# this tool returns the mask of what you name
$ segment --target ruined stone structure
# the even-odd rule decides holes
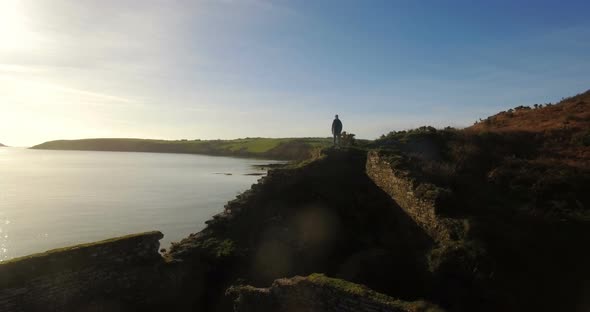
[[[444,195],[439,193],[434,185],[427,183],[418,184],[408,171],[395,168],[383,153],[379,151],[370,151],[367,156],[366,171],[368,176],[383,190],[419,225],[437,242],[442,242],[458,239],[464,235],[464,228],[459,220],[451,219],[440,216],[438,210],[440,197]],[[418,196],[418,192],[424,193]]]

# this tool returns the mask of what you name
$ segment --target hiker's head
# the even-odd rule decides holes
[[[336,119],[338,119],[338,115],[336,113],[335,118]]]

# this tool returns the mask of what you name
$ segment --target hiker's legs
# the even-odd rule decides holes
[[[334,133],[333,136],[333,145],[336,146],[337,142],[337,134]]]
[[[340,134],[335,134],[334,137],[334,141],[336,146],[340,147]]]

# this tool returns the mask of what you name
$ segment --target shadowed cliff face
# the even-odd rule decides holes
[[[366,153],[361,151],[346,151],[328,150],[322,158],[300,168],[271,171],[263,181],[226,206],[226,212],[215,217],[204,231],[173,245],[167,257],[185,265],[194,265],[199,274],[206,276],[206,287],[201,302],[210,308],[229,309],[226,299],[222,297],[225,289],[236,281],[262,287],[268,285],[275,279],[287,276],[304,275],[319,272],[364,284],[378,291],[392,294],[403,299],[416,299],[424,296],[427,274],[425,258],[433,243],[429,236],[395,204],[391,197],[374,184],[365,173]]]

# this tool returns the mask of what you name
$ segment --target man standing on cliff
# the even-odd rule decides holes
[[[340,137],[342,130],[343,126],[341,121],[339,119],[338,115],[335,115],[335,118],[332,124],[332,133],[334,137],[334,146],[340,146]]]

